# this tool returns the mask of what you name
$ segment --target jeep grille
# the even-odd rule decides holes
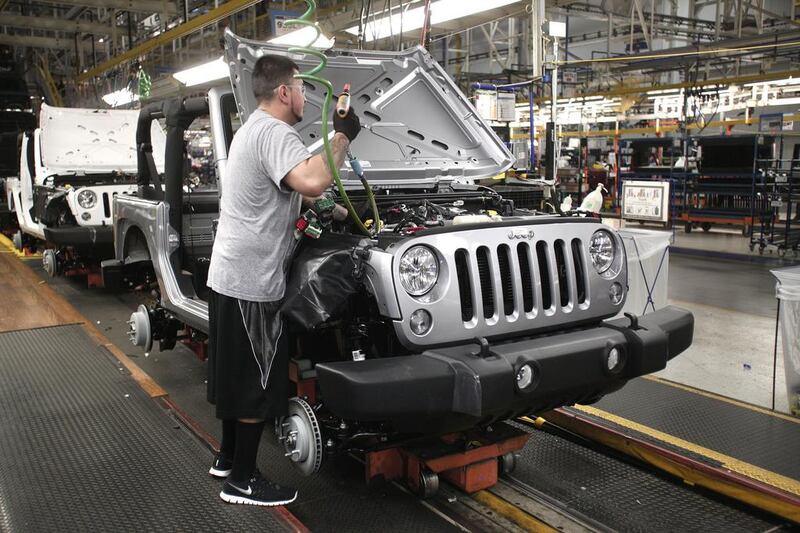
[[[393,282],[390,290],[394,292],[398,308],[394,324],[398,337],[403,344],[414,349],[430,346],[468,342],[476,337],[506,337],[565,327],[575,323],[587,323],[611,317],[619,312],[620,305],[614,305],[608,297],[613,282],[627,286],[627,270],[623,254],[620,272],[610,277],[599,275],[591,265],[588,244],[594,232],[603,226],[594,220],[542,217],[527,225],[525,218],[517,225],[491,225],[420,234],[404,242],[391,252],[395,259],[391,264]],[[399,285],[399,258],[409,247],[423,244],[435,251],[440,260],[440,278],[428,294],[411,297]],[[409,316],[419,308],[427,310],[433,318],[433,326],[427,334],[417,336],[409,327]],[[385,263],[374,260],[377,268],[372,285],[386,287]],[[624,250],[621,240],[615,236],[622,255]]]
[[[464,248],[457,249],[454,255],[460,300],[462,320],[467,324],[478,318],[492,322],[497,312],[511,317],[515,312],[533,318],[541,313],[551,315],[560,312],[569,313],[575,306],[585,304],[588,283],[582,239],[575,238],[568,241],[557,239],[551,243],[546,241],[501,244],[495,247],[479,246],[475,251],[474,268],[470,268],[470,251]],[[480,299],[481,306],[480,317],[476,316],[475,299]],[[515,298],[516,284],[521,286],[521,302]]]

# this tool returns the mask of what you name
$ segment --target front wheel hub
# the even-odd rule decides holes
[[[42,258],[42,262],[43,268],[50,278],[55,277],[58,273],[58,262],[56,254],[53,249],[46,249],[43,253]]]
[[[13,243],[16,249],[21,251],[23,248],[23,236],[21,231],[17,231],[13,236]]]
[[[288,415],[279,420],[276,426],[276,431],[279,441],[283,443],[286,457],[305,475],[315,474],[321,468],[323,453],[323,443],[320,425],[312,408],[305,400],[298,398],[290,398],[288,409]]]
[[[128,324],[129,328],[128,332],[128,336],[133,345],[143,347],[146,352],[150,351],[152,347],[153,337],[149,310],[143,305],[139,305],[137,311],[131,314]]]

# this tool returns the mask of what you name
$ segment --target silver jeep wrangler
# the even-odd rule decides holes
[[[283,312],[288,327],[292,378],[300,392],[289,402],[289,416],[276,428],[290,458],[307,474],[318,470],[324,453],[388,446],[408,439],[479,428],[521,415],[534,415],[559,406],[592,402],[622,387],[629,379],[659,370],[692,343],[693,317],[688,311],[669,306],[644,316],[610,320],[623,307],[627,289],[626,250],[618,235],[595,218],[546,214],[520,209],[490,189],[470,184],[474,179],[498,174],[510,166],[513,157],[443,70],[423,48],[399,53],[343,50],[328,51],[329,64],[321,74],[338,87],[350,82],[353,106],[366,127],[352,146],[374,191],[382,225],[373,236],[359,234],[351,222],[331,225],[319,239],[302,238],[291,262]],[[215,193],[185,195],[182,185],[185,165],[184,132],[195,118],[209,115],[218,180],[225,180],[226,156],[238,116],[244,121],[256,107],[250,84],[255,60],[264,53],[288,54],[284,47],[244,40],[226,33],[226,59],[231,68],[231,87],[209,90],[207,97],[151,104],[142,109],[139,121],[139,198],[116,196],[113,206],[116,260],[103,263],[107,283],[151,268],[158,282],[159,300],[152,308],[141,307],[131,318],[131,340],[148,350],[156,339],[163,349],[173,347],[179,335],[200,341],[208,330],[206,275],[219,201]],[[312,152],[321,150],[320,127],[323,88],[308,83],[305,119],[296,127]],[[154,169],[149,133],[151,120],[164,117],[168,128],[164,180]],[[349,166],[341,171],[345,186],[364,223],[371,216],[361,184]],[[315,63],[312,57],[293,57],[304,71]]]

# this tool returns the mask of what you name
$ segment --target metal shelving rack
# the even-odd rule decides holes
[[[758,135],[751,135],[752,139],[753,159],[752,168],[732,168],[728,170],[718,170],[704,171],[702,163],[697,173],[686,176],[684,203],[684,209],[680,217],[685,223],[684,229],[688,233],[698,225],[705,231],[709,231],[713,224],[732,225],[742,225],[742,235],[750,237],[753,233],[753,228],[768,205],[753,193],[757,173],[756,168],[760,140]],[[708,138],[699,137],[691,140],[703,140]]]
[[[759,235],[754,234],[750,242],[750,251],[758,247],[759,253],[763,254],[765,250],[777,253],[779,257],[784,257],[788,252],[797,257],[800,253],[800,159],[758,159],[759,170],[754,181],[753,189],[754,205],[757,201],[768,206],[758,214],[759,224]],[[783,146],[781,142],[781,153]]]

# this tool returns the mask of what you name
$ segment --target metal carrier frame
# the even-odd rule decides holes
[[[516,453],[524,448],[530,437],[530,433],[505,423],[499,423],[484,429],[475,429],[445,435],[412,445],[404,446],[400,445],[364,452],[365,480],[368,484],[384,481],[403,481],[412,491],[425,498],[434,496],[438,490],[440,476],[468,494],[490,488],[496,484],[500,473],[510,473],[516,465]],[[309,361],[291,360],[289,364],[289,378],[296,388],[296,395],[313,406],[317,400],[315,371],[310,368]]]

